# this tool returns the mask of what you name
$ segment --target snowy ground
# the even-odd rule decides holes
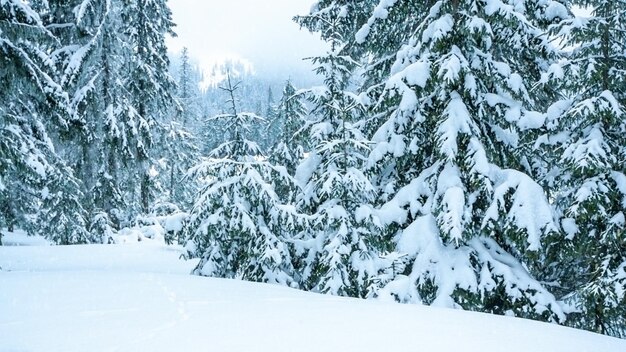
[[[155,244],[63,247],[46,246],[42,240],[24,238],[19,235],[9,235],[2,240],[8,245],[0,248],[0,351],[64,351],[273,351],[303,352],[312,351],[422,351],[455,352],[459,351],[556,352],[561,351],[626,352],[626,341],[552,325],[518,319],[442,309],[346,299],[301,292],[286,288],[251,283],[196,277],[187,275],[195,263],[178,260],[180,252],[175,248]]]

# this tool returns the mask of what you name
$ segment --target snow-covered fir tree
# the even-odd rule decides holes
[[[168,72],[169,60],[165,43],[165,35],[174,35],[171,10],[167,7],[167,0],[122,0],[123,6],[121,16],[125,40],[130,49],[127,66],[126,88],[130,94],[130,105],[133,113],[127,116],[133,120],[135,128],[125,137],[133,149],[134,163],[133,167],[136,174],[130,173],[126,180],[128,189],[138,188],[138,210],[147,213],[154,198],[154,182],[155,156],[153,152],[154,135],[162,132],[162,123],[170,116],[171,106],[174,102],[173,94],[175,82]]]
[[[524,159],[517,152],[524,131],[543,125],[544,115],[536,111],[536,97],[531,90],[553,50],[536,22],[538,18],[546,22],[567,17],[567,8],[554,1],[468,1],[459,0],[428,3],[381,1],[372,9],[370,17],[349,41],[356,41],[367,58],[364,92],[368,94],[376,132],[373,136],[375,146],[368,157],[374,184],[382,191],[379,213],[394,239],[396,256],[404,259],[382,283],[377,295],[405,302],[415,302],[558,321],[564,320],[564,313],[555,298],[528,270],[534,259],[539,256],[544,236],[556,230],[551,207],[541,187],[525,172]],[[387,37],[391,38],[390,45],[401,45],[390,50],[382,47]],[[520,53],[533,58],[520,65],[517,60]],[[409,37],[403,28],[411,28]]]
[[[203,115],[208,117],[225,113],[221,90],[219,88],[220,83],[225,79],[227,71],[231,73],[231,77],[242,82],[238,90],[239,94],[245,98],[240,103],[242,111],[249,111],[264,117],[265,121],[259,121],[252,124],[250,133],[247,138],[258,143],[264,153],[269,154],[278,141],[282,124],[277,112],[279,97],[274,93],[283,91],[285,78],[270,71],[262,69],[255,71],[251,64],[245,60],[226,60],[222,63],[214,65],[210,70],[204,72],[200,84]],[[195,132],[197,136],[202,136],[201,140],[205,143],[203,150],[207,153],[223,142],[227,135],[222,126],[213,122],[204,124],[202,133]],[[316,82],[306,76],[300,77],[293,77],[292,83],[307,86]]]
[[[171,85],[167,85],[167,59],[163,36],[171,30],[171,15],[164,2],[144,3],[148,20],[131,23],[141,12],[134,8],[133,16],[129,16],[134,4],[120,0],[93,1],[81,0],[34,1],[25,6],[22,2],[2,2],[8,12],[2,16],[12,16],[24,24],[14,23],[14,29],[7,26],[8,34],[22,36],[25,40],[19,40],[20,52],[28,68],[23,79],[31,81],[26,89],[16,91],[32,95],[22,101],[29,101],[28,118],[38,123],[36,134],[46,148],[39,147],[43,154],[47,154],[47,164],[43,163],[39,187],[45,196],[31,202],[25,201],[25,194],[35,194],[40,192],[31,189],[36,178],[28,176],[32,182],[15,184],[7,194],[20,199],[19,203],[3,201],[6,213],[30,219],[38,219],[38,226],[46,226],[45,232],[61,242],[105,242],[129,212],[137,209],[135,193],[138,186],[136,175],[123,171],[147,167],[140,157],[154,152],[150,145],[155,129],[150,130],[150,125],[157,126],[157,114],[161,117],[171,108]],[[146,85],[145,90],[133,89],[133,83],[142,79],[159,83],[160,89]],[[138,113],[142,105],[151,109],[150,119],[146,119]],[[45,217],[57,219],[58,226],[46,223]],[[131,75],[131,61],[141,68]],[[86,237],[85,227],[91,228],[93,233]],[[52,228],[62,232],[59,236],[53,235]],[[153,173],[147,172],[150,181],[155,180]],[[31,28],[24,32],[26,23]],[[20,172],[20,176],[26,176],[27,172]],[[136,34],[141,31],[141,41]],[[12,97],[15,102],[23,99]],[[139,55],[150,52],[154,55]]]
[[[214,149],[206,160],[190,170],[190,177],[198,178],[204,183],[192,209],[184,230],[189,257],[201,259],[193,273],[200,275],[217,277],[234,278],[296,286],[297,282],[290,253],[290,239],[282,236],[296,232],[299,223],[292,206],[283,205],[273,187],[278,182],[290,182],[291,178],[283,168],[277,168],[268,162],[257,144],[245,138],[253,120],[263,119],[255,114],[238,111],[235,94],[238,84],[233,85],[229,74],[224,89],[229,95],[230,112],[214,117],[226,126],[230,139]]]
[[[183,181],[184,176],[190,168],[198,162],[199,157],[198,140],[177,121],[171,121],[165,128],[165,132],[159,142],[159,153],[165,166],[161,183],[162,182],[168,198],[160,201],[166,201],[174,204],[182,209],[188,209],[192,202],[197,190],[197,185],[194,179],[188,179]]]
[[[170,203],[176,208],[187,210],[192,204],[198,185],[192,180],[182,182],[187,170],[198,163],[199,157],[199,146],[200,142],[195,135],[201,131],[202,118],[197,73],[193,65],[187,48],[183,48],[176,70],[172,70],[178,78],[178,84],[175,91],[175,103],[170,108],[169,121],[165,121],[162,125],[161,134],[157,139],[155,154],[159,156],[159,177],[162,188],[166,191],[160,196],[156,196],[156,203]]]
[[[46,17],[50,26],[54,28],[60,39],[61,47],[52,53],[52,61],[56,63],[58,79],[70,96],[70,123],[65,131],[60,131],[57,143],[64,158],[70,161],[82,183],[84,198],[80,201],[89,211],[90,228],[106,237],[119,226],[124,214],[123,193],[124,182],[121,170],[133,160],[131,140],[126,139],[136,131],[134,110],[130,104],[130,96],[124,86],[125,77],[123,73],[130,48],[119,34],[121,27],[121,1],[75,1],[69,5],[65,2],[50,2],[53,7]],[[103,224],[111,224],[113,228],[105,228]],[[99,159],[102,163],[93,163]]]
[[[252,126],[253,132],[251,139],[256,141],[262,149],[264,153],[269,154],[272,147],[280,134],[280,125],[277,113],[277,109],[272,88],[269,86],[266,91],[266,100],[264,106],[260,101],[258,105],[259,105],[257,114],[265,118],[262,122],[255,126]]]
[[[72,170],[61,165],[57,167],[58,171],[53,169],[48,172],[47,182],[41,196],[42,206],[38,213],[38,232],[43,234],[56,244],[61,245],[86,244],[93,243],[107,243],[110,238],[104,238],[101,233],[92,233],[88,231],[88,225],[85,217],[86,213],[81,203],[83,195],[80,191],[79,181],[75,178],[66,176],[72,174]]]
[[[58,39],[46,27],[40,15],[31,4],[20,1],[8,0],[0,2],[0,59],[2,63],[0,71],[0,81],[5,88],[0,94],[0,227],[18,227],[40,233],[53,240],[63,242],[60,238],[76,238],[84,242],[85,232],[84,215],[75,195],[80,194],[72,172],[57,155],[48,131],[52,128],[62,129],[68,125],[67,113],[69,108],[67,96],[60,85],[53,80],[54,67],[48,57]],[[50,223],[41,215],[57,213],[58,226],[46,226]],[[45,4],[38,4],[37,11],[47,11]]]
[[[177,84],[175,96],[180,105],[180,109],[176,118],[183,128],[190,131],[194,135],[199,136],[203,126],[203,112],[201,92],[199,87],[201,79],[201,75],[197,68],[194,64],[190,55],[188,48],[184,47],[177,61],[177,66],[172,70],[174,77],[177,77]]]
[[[304,97],[301,93],[297,91],[290,81],[287,81],[280,99],[276,108],[275,116],[272,122],[275,126],[277,138],[277,141],[272,148],[270,154],[270,159],[274,164],[284,166],[290,175],[295,175],[296,169],[304,157],[307,142],[304,137],[303,129],[307,112],[307,109],[303,101]]]
[[[346,52],[342,37],[344,27],[350,23],[338,5],[322,9],[315,9],[310,15],[298,18],[299,22],[310,29],[320,28],[323,36],[330,45],[330,49],[325,56],[313,58],[317,73],[324,78],[324,85],[313,89],[308,93],[314,106],[311,117],[313,121],[307,129],[310,142],[315,146],[297,170],[297,177],[303,188],[298,198],[298,206],[311,216],[310,225],[302,233],[298,243],[300,251],[304,251],[302,262],[302,284],[304,288],[325,293],[358,297],[367,297],[370,293],[370,288],[384,261],[380,260],[379,255],[385,242],[379,235],[383,232],[376,225],[371,212],[376,191],[362,170],[370,145],[360,129],[363,110],[359,97],[348,91],[350,79],[357,64]]]
[[[626,337],[626,136],[626,57],[624,49],[626,45],[626,1],[572,1],[573,5],[588,6],[593,10],[589,18],[575,18],[559,27],[558,35],[565,39],[567,47],[573,48],[568,57],[550,70],[552,85],[559,84],[568,99],[552,105],[552,129],[542,142],[547,148],[559,152],[555,163],[558,167],[557,179],[558,205],[564,237],[553,250],[554,267],[558,268],[558,278],[567,300],[577,309],[568,319],[573,326],[615,336]]]

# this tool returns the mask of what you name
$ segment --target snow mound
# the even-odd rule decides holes
[[[16,230],[15,232],[1,231],[2,239],[2,245],[7,246],[45,246],[50,245],[50,242],[44,238],[40,236],[28,236],[24,231],[20,230]]]
[[[553,325],[519,319],[453,310],[324,296],[281,287],[230,280],[212,279],[187,275],[197,263],[178,260],[181,248],[152,244],[102,246],[4,246],[0,250],[0,351],[152,351],[398,351],[411,350],[448,352],[467,351],[497,351],[520,352],[539,351],[564,352],[585,351],[626,352],[626,341]]]

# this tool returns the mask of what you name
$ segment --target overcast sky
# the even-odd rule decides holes
[[[185,46],[189,48],[190,54],[204,67],[209,66],[214,60],[233,56],[248,59],[258,68],[277,70],[287,67],[296,67],[306,71],[311,68],[300,60],[307,56],[315,55],[323,50],[323,44],[306,30],[301,30],[291,19],[294,15],[307,13],[314,0],[169,0],[168,2],[172,10],[178,37],[168,40],[169,50],[176,53]]]

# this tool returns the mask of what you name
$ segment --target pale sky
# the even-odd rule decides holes
[[[190,53],[202,66],[207,67],[213,62],[224,57],[241,57],[252,62],[257,69],[279,71],[290,68],[310,71],[310,66],[302,62],[302,58],[323,52],[323,43],[306,30],[300,30],[298,25],[291,20],[294,15],[307,13],[314,1],[310,0],[169,0],[168,2],[172,11],[178,37],[168,40],[168,46],[171,52],[179,52],[184,46],[188,47]]]

